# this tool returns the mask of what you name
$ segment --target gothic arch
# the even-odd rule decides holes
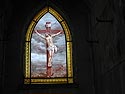
[[[24,57],[25,55],[24,66],[25,64],[24,71],[24,84],[51,84],[49,83],[54,84],[71,83],[73,83],[73,65],[72,60],[73,62],[72,57],[72,42],[71,33],[68,25],[64,18],[56,11],[52,8],[50,7],[46,7],[44,8],[34,17],[29,26],[27,30],[26,36],[25,39],[25,53]],[[46,15],[48,13],[54,17],[55,17],[55,18],[61,26],[65,37],[65,44],[66,52],[65,50],[66,56],[66,63],[65,61],[66,65],[66,73],[64,77],[60,76],[61,77],[55,77],[57,76],[50,78],[45,78],[47,77],[41,78],[43,77],[38,77],[38,76],[35,78],[31,76],[32,69],[31,60],[32,62],[31,55],[32,50],[31,49],[32,45],[31,41],[33,36],[34,30],[34,29],[37,25],[42,17]]]

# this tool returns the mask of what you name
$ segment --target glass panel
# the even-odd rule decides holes
[[[66,49],[65,34],[64,36],[63,30],[60,24],[55,18],[55,17],[50,14],[51,13],[46,13],[39,21],[36,25],[35,30],[35,32],[33,32],[31,40],[31,78],[39,78],[62,77],[66,77]]]

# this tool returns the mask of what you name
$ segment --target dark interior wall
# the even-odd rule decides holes
[[[6,44],[6,33],[5,33],[7,30],[8,24],[10,19],[11,13],[11,8],[9,0],[8,2],[2,0],[1,2],[0,0],[0,7],[1,5],[0,10],[0,54],[1,52],[0,59],[0,85],[1,89],[4,83],[3,82],[4,77],[3,79],[4,72],[4,68],[3,67],[5,63],[4,64],[5,60],[5,45],[3,44]]]
[[[92,34],[93,40],[97,41],[93,43],[94,61],[96,62],[94,63],[95,69],[95,82],[96,82],[95,86],[95,90],[96,94],[124,94],[124,82],[123,75],[124,77],[122,70],[123,72],[124,62],[124,52],[123,41],[125,41],[120,38],[125,35],[124,32],[124,24],[123,15],[122,10],[123,12],[122,0],[95,0],[101,3],[96,3],[97,7],[96,5],[94,9],[93,7],[93,12],[94,10],[92,17],[93,21],[92,22],[93,29],[91,30],[93,31]]]
[[[57,10],[60,9],[60,11],[64,13],[64,15],[68,22],[70,26],[73,39],[73,55],[74,71],[75,81],[77,85],[74,85],[69,88],[69,86],[65,86],[61,85],[58,86],[45,88],[41,87],[36,87],[32,89],[23,88],[23,63],[24,45],[25,35],[27,28],[30,23],[30,22],[37,12],[38,13],[45,5],[46,7],[46,1],[38,0],[30,0],[24,1],[22,0],[18,1],[6,0],[5,4],[9,4],[8,5],[7,12],[12,14],[9,17],[5,16],[6,19],[9,22],[3,25],[7,25],[6,30],[4,30],[5,34],[6,38],[5,36],[6,41],[4,47],[5,51],[4,56],[5,56],[3,68],[4,72],[2,76],[2,83],[3,93],[6,94],[11,94],[9,93],[18,94],[16,93],[22,94],[26,93],[30,94],[35,93],[68,93],[72,94],[83,93],[89,94],[90,93],[92,94],[92,63],[90,57],[90,46],[87,41],[89,36],[89,9],[86,4],[85,2],[81,1],[82,2],[77,2],[73,1],[69,4],[65,1],[60,1],[54,0],[50,2],[56,6],[55,8],[54,6],[55,10],[57,6]],[[12,10],[8,10],[8,9],[10,9]]]

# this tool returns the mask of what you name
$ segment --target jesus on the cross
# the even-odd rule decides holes
[[[53,37],[54,37],[62,33],[62,31],[59,31],[59,32],[55,34],[51,34],[50,31],[51,33],[51,22],[46,22],[45,26],[46,28],[46,32],[44,37],[42,34],[41,34],[36,31],[38,30],[34,30],[36,33],[38,35],[43,39],[46,41],[46,45],[47,57],[47,77],[51,77],[53,73],[52,73],[51,69],[52,71],[51,67],[52,69],[52,60],[55,52],[57,52],[57,47],[53,42]]]

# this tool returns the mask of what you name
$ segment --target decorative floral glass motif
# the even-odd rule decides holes
[[[56,84],[69,83],[73,83],[73,79],[72,56],[72,43],[70,31],[65,21],[61,16],[61,15],[56,12],[55,10],[50,7],[46,7],[37,14],[32,21],[28,28],[26,36],[25,49],[25,61],[24,84]]]

